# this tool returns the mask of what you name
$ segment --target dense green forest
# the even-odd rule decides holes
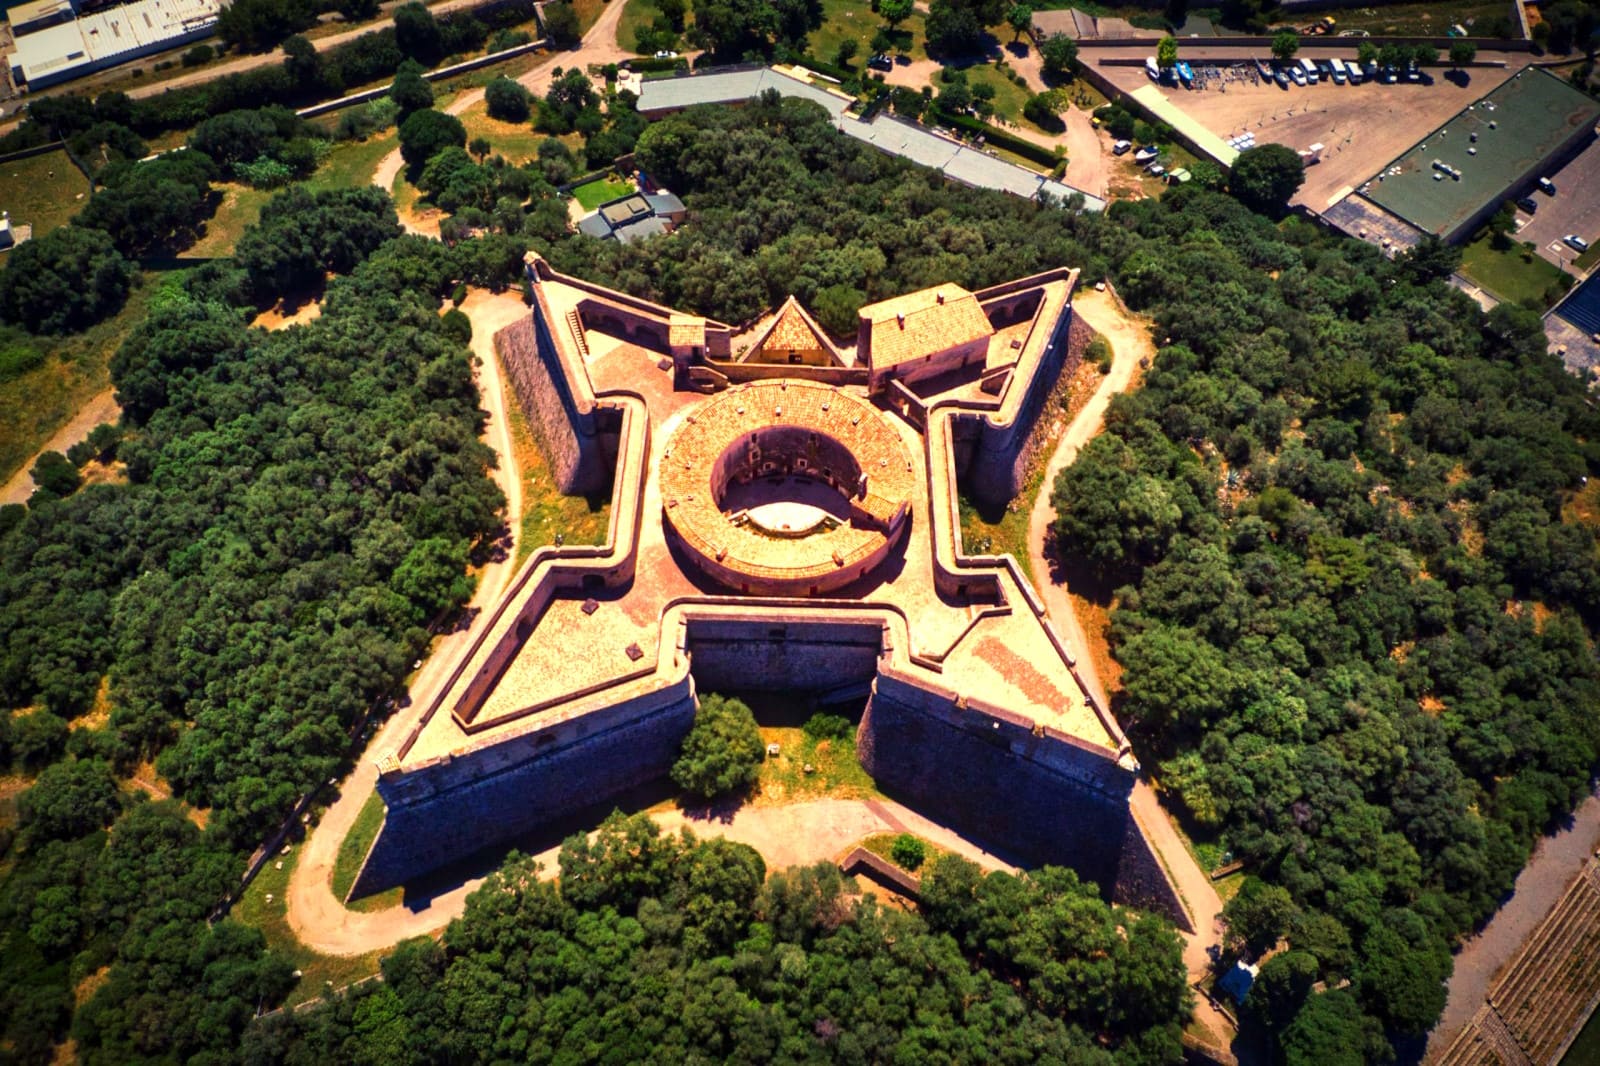
[[[1377,1030],[1398,1041],[1428,1030],[1442,1006],[1452,943],[1492,913],[1538,836],[1582,796],[1600,751],[1600,680],[1591,635],[1600,617],[1600,573],[1593,530],[1560,520],[1564,496],[1600,467],[1600,425],[1580,386],[1547,351],[1538,316],[1507,305],[1488,315],[1445,283],[1457,253],[1432,243],[1396,260],[1293,219],[1277,225],[1219,194],[1185,188],[1099,216],[1042,211],[1007,197],[954,188],[833,134],[818,110],[772,99],[739,115],[705,109],[656,122],[638,141],[640,166],[687,197],[695,224],[644,247],[570,240],[548,249],[555,264],[655,299],[741,322],[793,291],[832,329],[847,329],[859,303],[949,279],[973,288],[1066,262],[1114,279],[1128,303],[1155,316],[1161,352],[1142,390],[1114,403],[1105,433],[1056,486],[1062,545],[1119,598],[1113,636],[1128,692],[1118,708],[1144,760],[1177,801],[1195,834],[1244,859],[1254,880],[1230,911],[1235,952],[1249,958],[1287,934],[1295,952],[1271,965],[1257,1004],[1295,1061],[1362,1054]],[[1316,978],[1352,980],[1348,991],[1306,999]],[[1310,979],[1283,979],[1311,958]]]
[[[87,1061],[629,1057],[638,1037],[719,1057],[1172,1061],[1183,977],[1166,927],[1107,908],[1063,872],[984,880],[954,864],[929,873],[929,907],[915,918],[854,901],[822,870],[764,879],[759,857],[730,845],[651,840],[643,827],[612,827],[632,843],[569,851],[572,873],[559,889],[534,884],[525,861],[513,862],[440,945],[406,946],[387,962],[388,978],[309,1014],[248,1020],[282,999],[293,979],[249,928],[205,921],[267,829],[343,760],[363,711],[398,691],[434,617],[465,598],[464,563],[498,523],[465,349],[436,309],[460,283],[506,284],[529,240],[559,268],[729,321],[748,320],[794,292],[832,329],[847,330],[860,303],[947,280],[973,288],[1066,263],[1107,278],[1159,323],[1160,354],[1140,391],[1113,404],[1107,430],[1056,485],[1062,543],[1117,600],[1113,639],[1126,670],[1120,715],[1195,833],[1245,860],[1251,877],[1229,908],[1230,952],[1250,958],[1287,935],[1250,1004],[1294,1063],[1379,1059],[1438,1016],[1453,942],[1492,912],[1533,842],[1582,793],[1600,748],[1600,682],[1591,641],[1600,590],[1593,531],[1561,521],[1564,496],[1600,467],[1596,415],[1544,345],[1537,318],[1512,307],[1487,315],[1445,284],[1455,253],[1431,244],[1395,261],[1293,219],[1275,225],[1226,197],[1194,188],[1089,216],[959,187],[839,135],[814,104],[768,98],[742,111],[697,109],[638,130],[626,102],[575,101],[574,124],[635,137],[641,167],[685,197],[693,220],[673,235],[629,246],[558,234],[543,183],[573,162],[553,148],[516,180],[444,143],[430,158],[438,194],[495,217],[498,234],[446,244],[399,236],[387,198],[371,191],[284,194],[227,259],[167,282],[112,367],[127,423],[103,445],[126,465],[127,483],[60,486],[0,515],[0,693],[23,713],[0,717],[0,755],[34,773],[0,887],[0,1013],[9,1057],[35,1063],[69,1033]],[[275,335],[245,328],[245,311],[332,273],[319,320]],[[178,803],[126,801],[118,777],[150,756],[183,801],[209,811],[202,831]],[[162,179],[200,190],[216,162],[178,165]],[[107,207],[98,223],[133,252],[123,218]]]
[[[149,317],[116,354],[112,373],[125,409],[125,440],[111,446],[126,469],[126,483],[101,483],[0,510],[0,692],[24,714],[0,716],[0,757],[43,772],[20,798],[20,829],[2,841],[18,860],[0,888],[0,1011],[6,1047],[0,1058],[48,1062],[51,1043],[71,1034],[86,1062],[231,1060],[247,1020],[293,985],[286,965],[265,955],[258,931],[205,920],[236,884],[245,856],[303,793],[341,766],[363,713],[401,689],[433,618],[466,599],[468,553],[497,530],[500,497],[485,472],[494,455],[477,439],[482,419],[466,350],[436,314],[439,296],[462,278],[490,281],[474,257],[398,233],[393,207],[376,189],[340,193],[286,195],[241,242],[241,262],[219,261],[162,286]],[[328,286],[320,319],[278,334],[245,327],[252,300],[274,300],[268,263],[348,268],[363,266]],[[126,801],[116,778],[149,756],[185,802],[208,813],[202,833],[175,802]],[[111,710],[98,724],[83,717],[101,702]],[[93,992],[74,1013],[73,988]]]
[[[364,985],[315,1010],[279,1013],[252,1027],[243,1046],[246,1063],[568,1062],[1151,1063],[1178,1061],[1181,1024],[1189,1009],[1179,939],[1164,920],[1111,908],[1069,871],[1049,867],[1018,877],[983,873],[965,860],[943,856],[925,871],[922,915],[877,905],[826,863],[769,874],[756,850],[723,840],[663,837],[647,816],[612,816],[591,841],[579,834],[559,854],[559,884],[539,879],[537,864],[515,855],[472,896],[439,945],[426,939],[403,945],[383,962],[384,982]]]

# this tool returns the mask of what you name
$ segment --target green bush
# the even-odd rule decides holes
[[[472,325],[470,319],[462,312],[455,308],[451,308],[442,315],[442,322],[447,334],[451,336],[464,345],[470,342],[472,335]]]
[[[1086,348],[1084,358],[1097,366],[1102,374],[1109,373],[1112,366],[1113,356],[1113,350],[1107,340],[1102,336],[1097,335],[1091,340]]]
[[[848,739],[854,729],[850,720],[840,715],[819,713],[811,716],[802,727],[804,734],[816,740],[825,739]]]
[[[757,780],[764,749],[757,724],[749,707],[740,701],[713,694],[704,697],[696,712],[693,725],[683,743],[680,756],[671,769],[671,778],[679,787],[699,797],[710,799],[749,787]]]
[[[22,340],[16,340],[3,343],[0,347],[0,382],[10,381],[43,365],[45,360],[44,352]]]
[[[932,108],[939,123],[964,131],[983,136],[987,144],[1006,150],[1045,167],[1053,167],[1060,161],[1054,151],[1012,134],[1004,130],[968,116],[942,110],[936,100]]]
[[[926,847],[920,839],[908,833],[902,833],[896,837],[891,846],[890,857],[896,864],[909,871],[915,871],[922,866],[926,858]]]

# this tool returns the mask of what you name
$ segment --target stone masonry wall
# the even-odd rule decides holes
[[[610,481],[595,423],[592,402],[580,403],[561,368],[561,362],[541,312],[542,303],[536,302],[532,313],[495,334],[495,345],[510,377],[515,395],[530,427],[547,456],[561,493],[576,494],[602,491]]]
[[[1159,910],[1187,929],[1187,917],[1131,816],[1127,802],[1135,776],[1109,753],[1050,732],[1036,733],[1023,721],[988,708],[961,707],[956,696],[880,673],[858,735],[858,757],[881,788],[919,810],[1025,864],[1056,864],[1071,868],[1113,900]]]
[[[767,626],[757,627],[747,621],[691,620],[686,638],[699,691],[828,689],[850,682],[869,680],[876,672],[883,643],[883,626],[877,622],[803,622],[774,617]]]
[[[400,885],[493,846],[507,844],[544,826],[667,774],[694,719],[694,697],[687,676],[680,683],[609,709],[455,756],[406,773],[379,777],[378,789],[388,807],[383,825],[351,892],[354,897]]]
[[[1068,306],[1057,321],[1032,386],[1014,422],[1006,426],[997,426],[985,419],[976,450],[965,472],[965,483],[972,494],[982,500],[997,503],[1009,501],[1021,491],[1028,466],[1044,439],[1043,434],[1035,433],[1047,401],[1063,373],[1069,373],[1076,368],[1093,332]]]

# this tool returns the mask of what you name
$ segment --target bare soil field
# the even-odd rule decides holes
[[[1224,92],[1214,88],[1200,90],[1164,89],[1165,97],[1224,139],[1245,132],[1255,133],[1258,143],[1277,142],[1301,151],[1316,142],[1326,146],[1320,163],[1307,168],[1307,181],[1294,201],[1320,213],[1458,112],[1502,83],[1514,72],[1511,68],[1476,68],[1466,73],[1464,85],[1443,76],[1446,72],[1436,68],[1433,85],[1364,83],[1358,86],[1329,84],[1281,89],[1274,84],[1228,83]],[[1102,67],[1098,69],[1127,92],[1151,84],[1142,67]]]

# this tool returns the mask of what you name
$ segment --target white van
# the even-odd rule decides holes
[[[1308,84],[1318,84],[1320,79],[1319,71],[1315,63],[1310,58],[1299,58],[1298,64],[1303,73]]]
[[[1345,84],[1347,80],[1345,70],[1343,63],[1340,59],[1334,58],[1330,62],[1332,80],[1337,84]]]
[[[1347,60],[1343,62],[1345,72],[1350,84],[1354,85],[1361,84],[1364,79],[1364,74],[1359,64],[1351,60]]]

